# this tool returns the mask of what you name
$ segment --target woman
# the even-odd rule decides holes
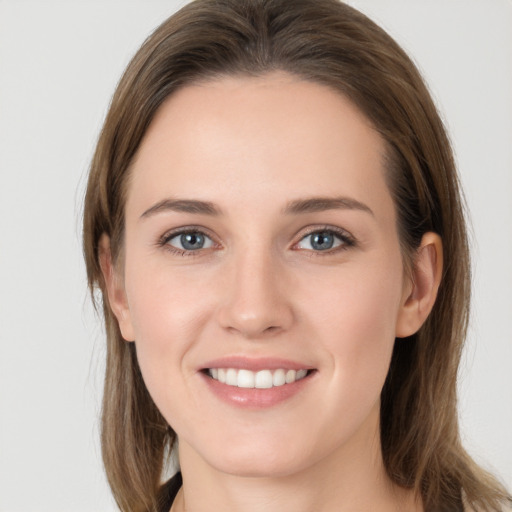
[[[115,93],[92,164],[84,210],[84,244],[90,287],[102,290],[108,349],[103,414],[102,451],[110,484],[121,510],[319,510],[502,510],[509,497],[494,479],[476,466],[460,445],[456,406],[456,376],[467,323],[470,274],[466,233],[457,177],[446,133],[418,71],[397,44],[365,16],[335,0],[264,1],[200,0],[186,6],[157,29],[132,60]],[[177,448],[181,473],[161,488],[165,465],[172,447]]]

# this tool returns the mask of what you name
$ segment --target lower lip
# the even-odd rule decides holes
[[[203,373],[200,374],[209,388],[216,396],[224,402],[236,407],[252,409],[260,409],[272,407],[286,401],[299,393],[304,387],[308,385],[315,372],[311,372],[305,377],[292,383],[265,389],[249,388],[241,388],[224,384],[214,379]]]

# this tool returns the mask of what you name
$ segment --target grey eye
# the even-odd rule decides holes
[[[343,244],[344,242],[337,234],[332,231],[325,230],[311,233],[304,237],[298,244],[298,248],[311,250],[318,251],[325,251],[339,246]]]
[[[185,232],[172,237],[169,239],[168,244],[181,250],[194,251],[202,249],[209,248],[213,246],[213,242],[210,238],[203,234],[199,232]]]

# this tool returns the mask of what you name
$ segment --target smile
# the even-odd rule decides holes
[[[265,369],[257,371],[252,371],[247,369],[225,368],[209,368],[206,373],[213,379],[223,384],[234,387],[250,389],[266,389],[283,386],[287,384],[291,384],[302,379],[307,376],[309,370],[303,369],[296,370],[292,369],[274,369],[276,370]]]

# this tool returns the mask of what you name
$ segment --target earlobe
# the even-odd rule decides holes
[[[127,341],[134,341],[135,337],[123,280],[114,266],[112,258],[110,243],[110,239],[106,234],[102,234],[99,242],[98,257],[104,280],[110,307],[118,322],[122,336]]]
[[[411,280],[405,290],[397,320],[396,337],[407,337],[417,332],[428,317],[434,305],[441,280],[443,264],[442,242],[439,234],[429,232],[424,234],[414,259]]]

